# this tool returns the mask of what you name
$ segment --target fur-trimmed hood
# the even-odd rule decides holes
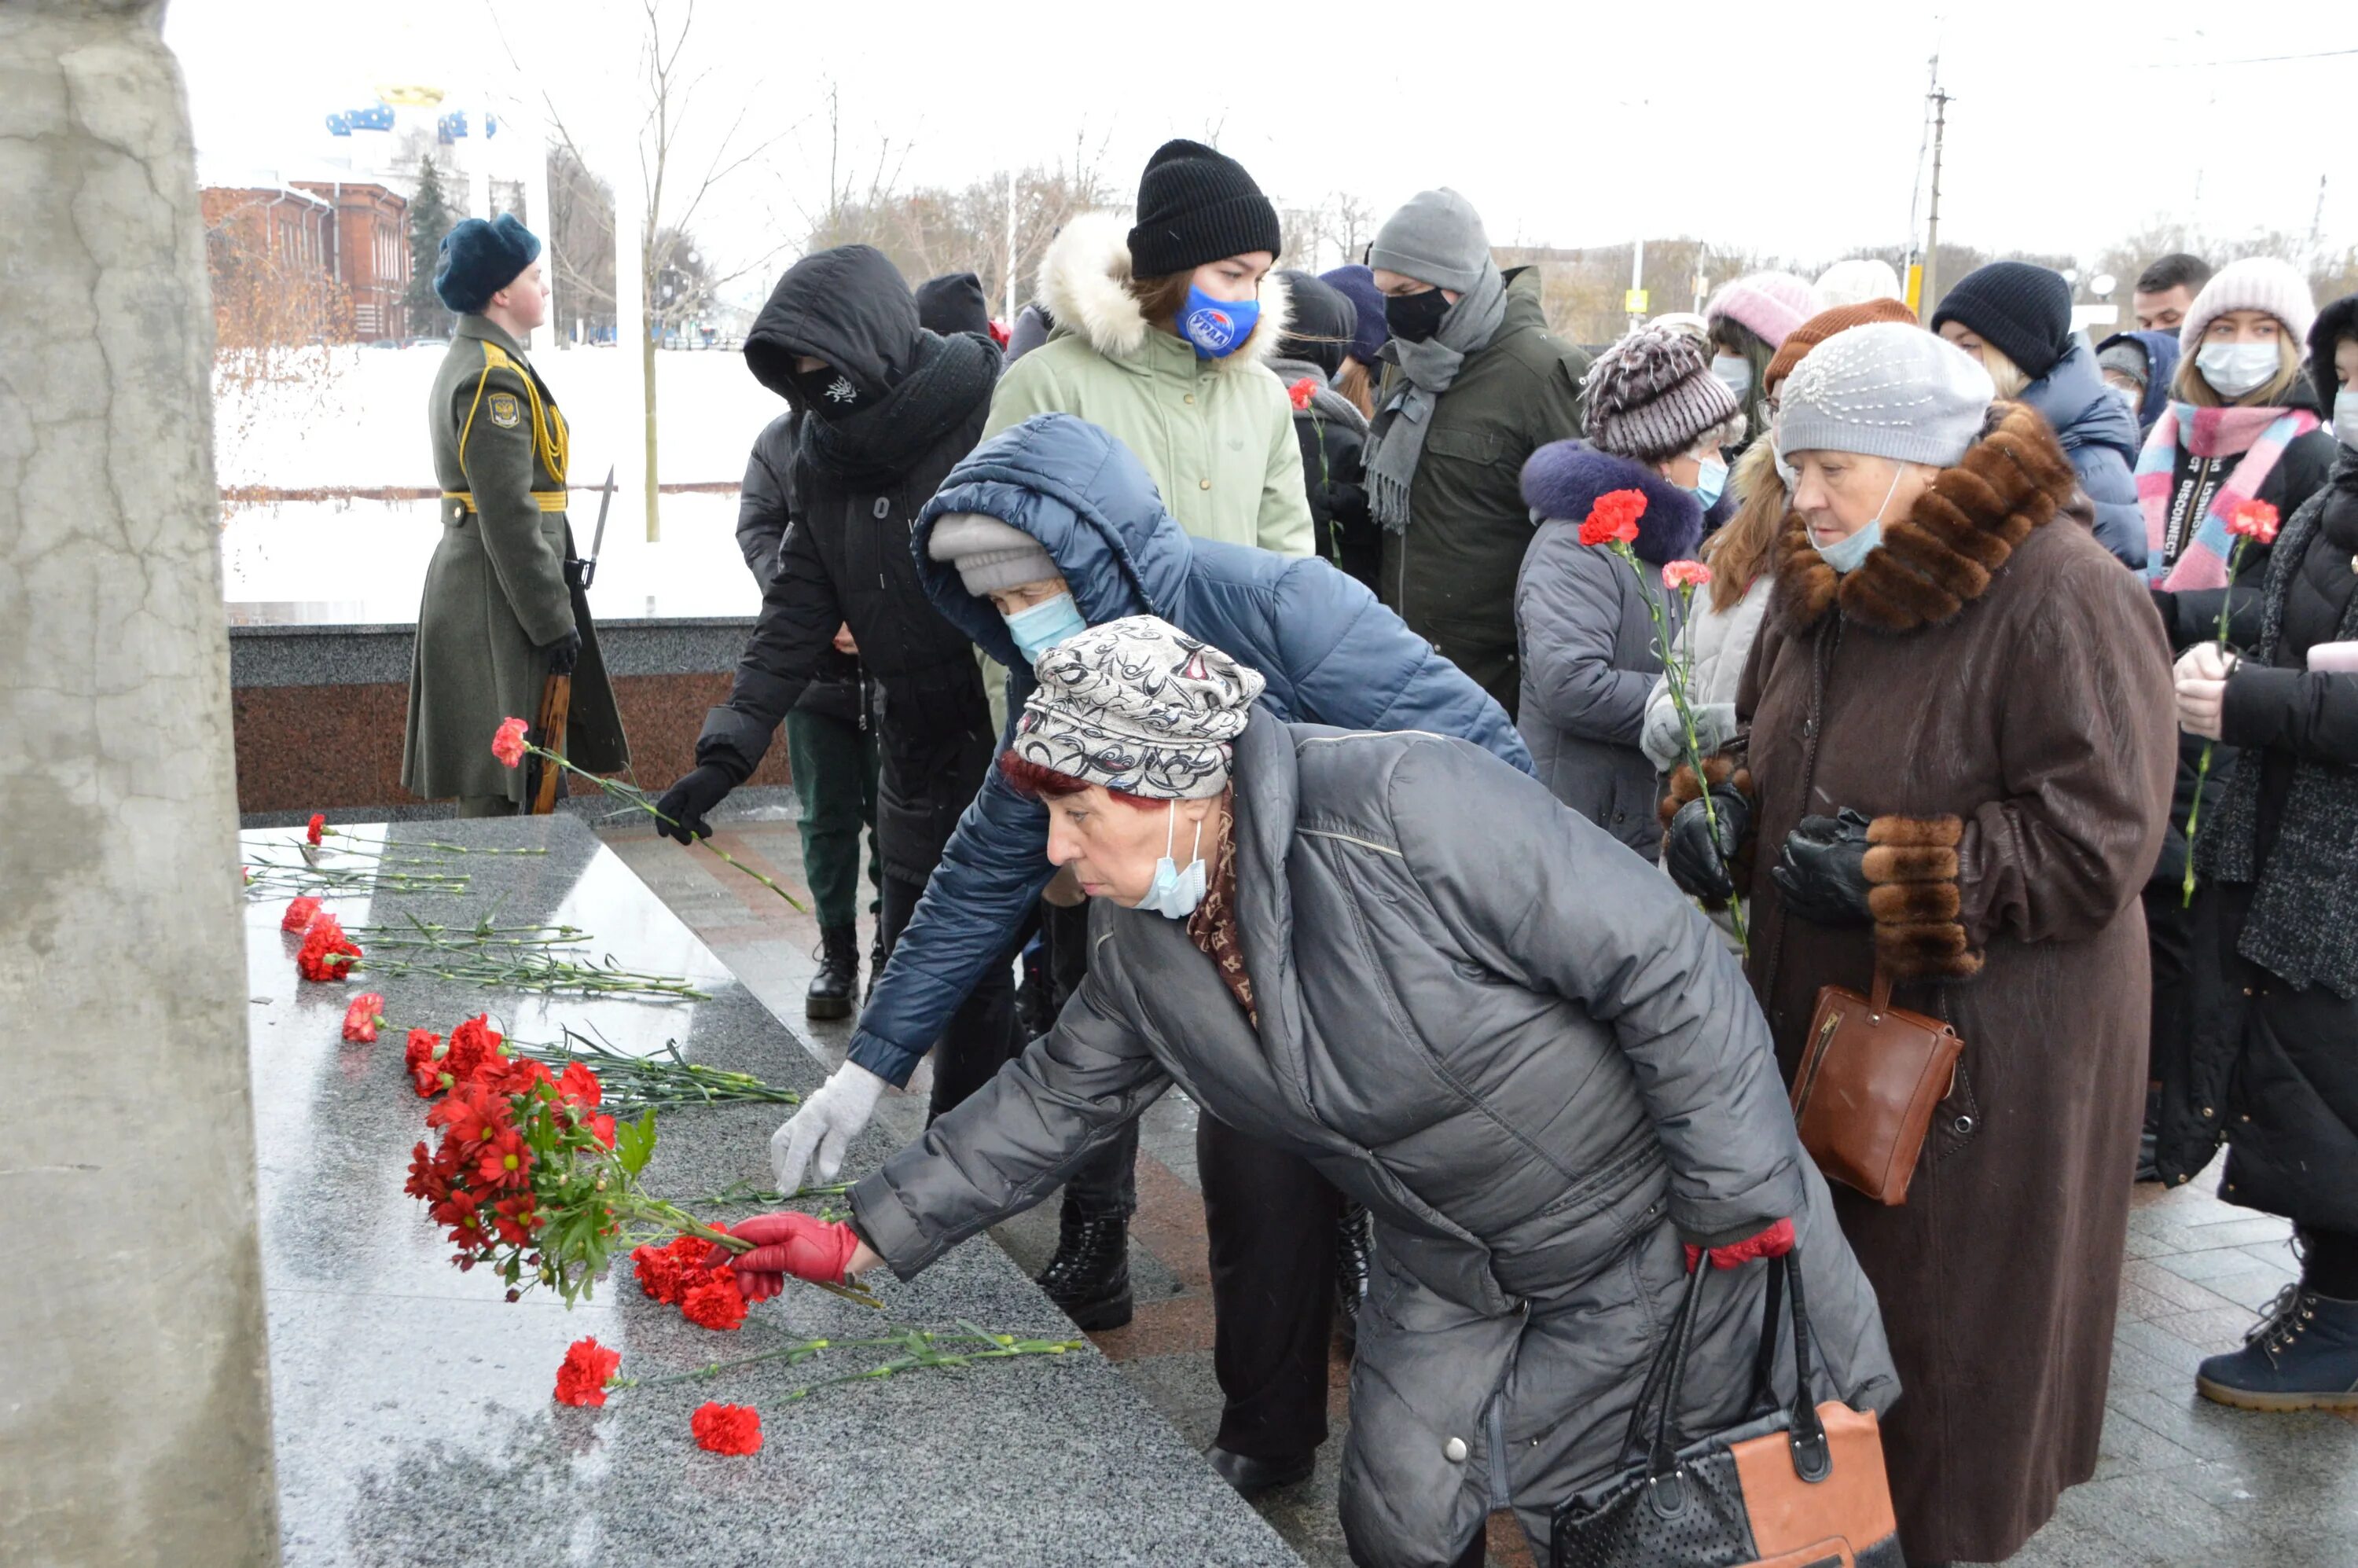
[[[1052,240],[1043,258],[1038,277],[1038,299],[1055,319],[1056,335],[1082,335],[1098,352],[1112,360],[1136,358],[1152,328],[1125,286],[1131,276],[1128,216],[1116,211],[1095,211],[1072,218]],[[1259,366],[1273,356],[1290,321],[1287,287],[1274,267],[1260,285],[1260,316],[1251,335],[1236,351],[1211,362],[1226,370]]]
[[[1848,575],[1837,575],[1812,546],[1799,512],[1789,508],[1777,549],[1775,613],[1793,633],[1807,632],[1835,603],[1849,619],[1893,633],[1945,622],[1982,594],[2024,538],[2061,514],[2078,489],[2075,472],[2046,421],[2023,404],[1994,403],[1982,436],[1957,464],[1942,470],[1900,521],[1886,525],[1882,544]]]
[[[1584,521],[1600,496],[1619,490],[1638,490],[1648,503],[1638,521],[1639,535],[1633,546],[1640,559],[1656,566],[1693,557],[1704,535],[1704,512],[1698,499],[1642,463],[1596,449],[1577,438],[1544,444],[1531,455],[1520,472],[1521,495],[1537,521]]]

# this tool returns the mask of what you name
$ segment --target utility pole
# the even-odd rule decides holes
[[[1640,236],[1634,242],[1632,269],[1629,288],[1625,297],[1625,309],[1629,317],[1628,325],[1633,329],[1643,324],[1648,312],[1648,297],[1643,286],[1644,241]]]
[[[1930,99],[1934,107],[1935,117],[1932,139],[1931,178],[1928,209],[1926,248],[1917,307],[1920,319],[1928,319],[1936,299],[1938,230],[1945,109],[1952,97],[1940,88],[1937,76],[1938,55],[1933,60],[1934,77]]]
[[[1005,319],[1011,330],[1018,314],[1016,174],[1011,168],[1007,175],[1008,187],[1006,214],[1007,232],[1007,266],[1005,281]]]

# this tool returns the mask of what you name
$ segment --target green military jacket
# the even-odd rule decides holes
[[[548,669],[548,647],[577,629],[584,643],[573,676],[567,755],[584,769],[610,773],[628,763],[627,744],[584,594],[567,581],[566,562],[574,550],[567,512],[568,433],[550,390],[513,338],[482,316],[462,316],[429,395],[427,424],[438,488],[441,536],[427,568],[413,659],[402,782],[405,790],[421,798],[499,795],[524,800],[525,770],[505,768],[490,752],[491,737],[506,716],[536,721]]]

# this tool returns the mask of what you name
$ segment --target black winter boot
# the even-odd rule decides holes
[[[851,999],[858,982],[857,927],[853,926],[822,927],[820,946],[817,955],[820,966],[807,988],[806,1008],[806,1017],[817,1021],[846,1018],[851,1013]]]
[[[1102,1330],[1126,1325],[1132,1320],[1133,1307],[1127,1258],[1127,1220],[1120,1215],[1093,1217],[1078,1215],[1068,1204],[1060,1213],[1060,1241],[1056,1251],[1035,1281],[1081,1330]]]
[[[2279,1293],[2239,1352],[2210,1357],[2198,1368],[2197,1390],[2209,1400],[2246,1410],[2281,1411],[2309,1410],[2358,1411],[2358,1303],[2325,1297],[2305,1285],[2292,1285]]]
[[[1371,1244],[1371,1219],[1367,1210],[1357,1203],[1347,1203],[1337,1227],[1336,1238],[1336,1255],[1337,1326],[1347,1350],[1356,1349],[1360,1305],[1368,1290]]]
[[[872,995],[873,987],[886,966],[886,954],[883,931],[880,921],[872,938],[869,959],[869,975],[865,989],[862,994],[862,1006]]]

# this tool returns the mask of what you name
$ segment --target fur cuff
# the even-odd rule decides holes
[[[1980,971],[1983,955],[1972,949],[1960,920],[1959,846],[1963,827],[1959,817],[1917,818],[1882,816],[1869,824],[1869,848],[1861,868],[1871,886],[1868,898],[1878,960],[1895,979],[1967,979]]]

